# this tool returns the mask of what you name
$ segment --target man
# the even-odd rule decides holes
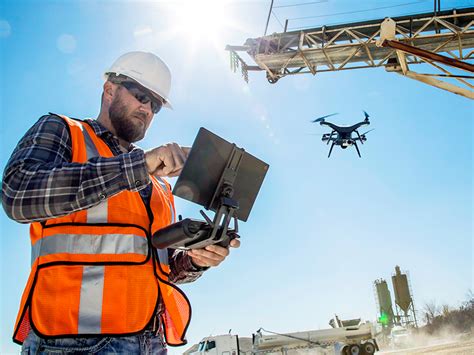
[[[151,236],[158,230],[174,222],[174,203],[169,184],[162,177],[179,175],[189,150],[174,143],[168,144],[144,151],[133,144],[143,138],[154,116],[164,106],[170,108],[169,98],[171,75],[165,63],[151,53],[131,52],[119,57],[105,75],[100,113],[97,120],[78,120],[55,114],[44,115],[23,137],[12,154],[4,172],[2,202],[8,217],[22,223],[31,223],[30,234],[32,245],[32,270],[23,295],[13,337],[15,342],[22,344],[24,353],[166,353],[165,341],[171,345],[185,345],[185,332],[189,324],[191,311],[188,299],[174,284],[195,281],[209,267],[219,265],[229,253],[228,249],[215,245],[193,251],[173,250],[156,250],[151,245]],[[239,247],[239,240],[232,240],[231,247]]]

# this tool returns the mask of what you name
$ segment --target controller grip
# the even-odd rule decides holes
[[[228,231],[226,237],[224,237],[224,239],[218,243],[216,244],[218,245],[227,248],[229,247],[231,241],[236,238],[240,238],[240,236],[236,233],[232,231]]]
[[[187,218],[163,228],[154,233],[152,237],[152,243],[154,247],[159,249],[172,248],[188,248],[192,249],[203,248],[208,245],[215,244],[228,248],[231,240],[240,237],[233,229],[227,230],[226,234],[223,237],[221,228],[216,237],[210,240],[212,229],[206,222]]]
[[[187,218],[161,229],[155,233],[152,237],[152,243],[155,248],[162,249],[172,246],[175,248],[178,247],[182,247],[196,239],[199,235],[198,231],[201,231],[206,223],[191,219]]]

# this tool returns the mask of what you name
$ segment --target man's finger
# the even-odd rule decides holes
[[[221,261],[226,257],[224,256],[216,253],[205,249],[193,249],[191,257],[192,256],[197,256],[203,258],[204,258],[215,261]]]
[[[187,159],[189,152],[190,151],[186,152],[181,146],[177,145],[177,152],[180,158],[180,161],[184,167],[184,164]]]
[[[163,176],[178,176],[182,169],[189,154],[191,148],[187,147],[182,147],[175,143],[169,143],[167,144],[153,149],[145,153],[147,168],[152,175]]]
[[[162,162],[158,169],[155,171],[155,175],[162,176],[169,176],[177,171],[181,169],[182,161],[177,152],[177,147],[180,147],[174,143],[172,144],[168,144],[162,147],[159,152],[158,157]]]
[[[223,257],[227,257],[229,254],[229,250],[226,248],[216,245],[210,245],[205,247],[206,250],[221,256]]]
[[[172,169],[168,171],[166,171],[168,176],[178,176],[181,171],[183,167],[186,160],[186,156],[182,149],[178,144],[174,143],[168,145],[169,151],[170,154],[173,161]]]
[[[220,264],[223,260],[224,259],[212,259],[202,255],[194,254],[189,253],[188,255],[190,256],[195,264],[202,267],[216,266]]]
[[[191,147],[181,147],[182,150],[185,155],[186,159],[188,157],[191,150]]]
[[[192,259],[194,263],[198,266],[203,267],[214,267],[219,265],[222,261],[210,260],[212,259],[205,258],[193,257]]]
[[[175,177],[180,175],[182,169],[180,169],[176,171],[165,176],[170,177]]]
[[[176,167],[177,163],[172,149],[169,148],[165,150],[164,155],[164,165],[163,172],[167,175],[172,172],[176,170]]]

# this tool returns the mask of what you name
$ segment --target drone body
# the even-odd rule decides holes
[[[312,121],[314,123],[318,122],[322,125],[330,127],[332,129],[331,133],[327,133],[322,135],[322,141],[328,144],[332,142],[331,146],[329,151],[328,158],[331,156],[332,150],[335,145],[339,146],[343,149],[354,146],[360,158],[361,156],[360,151],[356,141],[360,141],[361,145],[367,140],[366,135],[371,130],[361,134],[357,131],[361,126],[370,125],[369,116],[364,110],[365,119],[362,121],[351,126],[346,127],[342,126],[338,126],[332,123],[325,120],[328,117],[335,115],[336,114],[332,114],[318,118]],[[355,133],[355,136],[352,134]]]

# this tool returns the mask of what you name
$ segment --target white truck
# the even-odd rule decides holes
[[[256,355],[260,354],[287,355],[307,354],[334,355],[373,355],[378,348],[375,338],[375,327],[370,323],[361,323],[350,325],[344,321],[331,322],[334,328],[281,334],[276,333],[266,334],[271,332],[262,329],[253,334],[251,338],[246,338],[231,334],[207,337],[183,353],[186,355]]]
[[[408,329],[404,327],[397,325],[392,328],[389,338],[391,348],[395,348],[398,349],[402,348],[409,347],[410,341],[410,333]]]
[[[229,355],[252,354],[252,338],[245,338],[230,334],[225,335],[211,336],[202,339],[199,344],[194,345],[182,354],[191,355],[203,354],[210,355]]]

